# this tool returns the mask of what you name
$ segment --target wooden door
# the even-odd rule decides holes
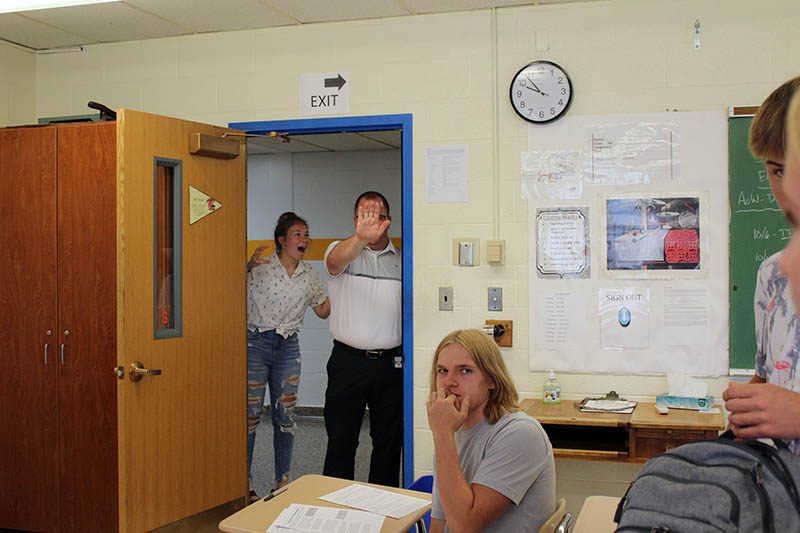
[[[56,238],[56,128],[47,127],[0,129],[0,180],[3,192],[0,197],[0,278],[3,284],[0,293],[0,349],[2,364],[0,371],[0,527],[41,531],[58,531],[59,518],[58,399],[56,288],[56,266],[59,250]]]
[[[118,527],[117,474],[117,418],[116,383],[112,370],[116,364],[116,124],[110,122],[63,125],[58,127],[58,307],[59,428],[61,533],[97,531],[116,531]]]
[[[120,531],[147,531],[246,495],[247,487],[246,460],[246,321],[245,298],[246,224],[246,153],[228,161],[188,153],[189,135],[196,132],[218,135],[230,130],[121,109],[117,116],[117,205],[118,363],[126,373],[118,382],[118,410]],[[156,229],[163,225],[155,211],[156,177],[162,164],[173,168],[173,178],[179,177],[180,233],[174,246],[172,279],[178,294],[168,315],[175,319],[176,337],[153,339],[164,309],[156,316],[156,299],[161,297],[154,280],[165,267],[155,256]],[[190,226],[189,222],[189,186],[214,198],[222,207]],[[161,370],[161,375],[146,376],[134,383],[127,373],[136,360],[146,368]]]

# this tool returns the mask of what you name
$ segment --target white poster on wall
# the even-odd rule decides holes
[[[584,336],[586,331],[585,316],[586,303],[584,293],[574,290],[549,290],[540,292],[536,302],[536,313],[540,318],[542,325],[542,333],[533,339],[536,346],[542,349],[561,351],[579,349],[586,340]]]
[[[426,148],[426,201],[431,203],[468,202],[468,145],[454,145],[452,146],[430,146]]]
[[[677,121],[661,122],[611,122],[587,126],[585,133],[585,149],[584,167],[587,179],[595,185],[617,185],[674,183],[679,181],[679,168],[680,128]]]
[[[648,348],[650,346],[649,329],[650,304],[649,289],[628,287],[617,289],[600,289],[598,301],[601,337],[601,348],[608,349]]]
[[[524,199],[540,198],[561,199],[575,199],[580,198],[582,193],[583,171],[581,164],[581,150],[538,150],[521,153],[521,191]]]
[[[678,351],[695,356],[699,356],[706,352],[709,339],[710,311],[710,292],[704,288],[693,286],[670,285],[664,287],[664,310],[663,315],[664,349],[674,353]]]
[[[579,200],[557,200],[541,197],[527,198],[530,329],[529,367],[533,371],[554,370],[564,372],[591,373],[724,375],[728,373],[728,179],[727,116],[724,110],[717,111],[567,116],[555,123],[528,127],[528,152],[577,151],[586,156],[586,132],[610,134],[609,139],[618,139],[616,153],[608,146],[600,159],[613,183],[589,180],[585,175]],[[588,278],[561,278],[556,274],[542,275],[537,257],[538,212],[559,209],[587,209],[591,274]],[[672,130],[673,140],[658,147],[621,150],[627,126],[596,129],[596,125],[656,125],[649,134],[651,139],[665,139],[664,133]],[[609,292],[625,289],[640,291],[643,303],[631,302],[630,306],[598,301]],[[561,333],[578,329],[554,313],[560,306],[571,308],[582,324],[578,333]],[[553,292],[581,294],[583,306],[571,305],[572,296],[550,297]],[[706,328],[681,317],[681,306],[695,318],[704,317]],[[673,145],[670,166],[653,163],[667,160],[667,144]],[[659,169],[661,173],[644,175],[641,169]],[[622,221],[616,214],[625,214],[628,218]],[[613,156],[623,156],[615,163]],[[648,137],[637,134],[640,141]]]
[[[590,270],[588,206],[583,208],[565,208],[537,209],[536,224],[536,266],[537,276],[541,278],[588,278]]]

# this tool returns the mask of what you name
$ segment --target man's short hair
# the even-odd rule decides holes
[[[368,191],[361,194],[356,200],[354,207],[354,216],[357,216],[358,212],[357,211],[359,203],[362,199],[377,200],[381,200],[385,206],[387,213],[385,214],[390,215],[390,209],[389,204],[385,197],[380,193],[376,191]]]
[[[800,85],[800,75],[785,82],[771,93],[758,108],[750,127],[750,149],[757,158],[765,159],[784,159],[786,149],[785,136],[785,119],[788,106],[795,91]]]

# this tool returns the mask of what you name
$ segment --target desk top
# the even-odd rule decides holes
[[[632,426],[639,428],[646,427],[671,427],[678,426],[685,429],[710,430],[723,430],[725,426],[723,412],[711,413],[693,410],[671,408],[666,416],[655,411],[654,403],[643,402],[638,404],[631,416],[630,422]]]
[[[318,499],[318,497],[346,487],[355,482],[346,480],[319,475],[305,475],[290,483],[287,491],[266,502],[261,500],[248,506],[220,522],[219,529],[224,532],[235,533],[263,533],[280,513],[284,509],[293,503],[328,507],[347,508],[340,505]],[[399,533],[408,531],[430,508],[429,504],[415,513],[411,513],[400,519],[386,517],[380,533]],[[431,501],[431,494],[410,490],[358,482],[358,483],[427,500]]]
[[[520,402],[521,409],[538,420],[542,424],[580,425],[593,426],[624,427],[629,425],[635,427],[678,427],[687,429],[708,430],[724,430],[724,418],[722,413],[707,413],[693,410],[669,409],[669,414],[665,415],[659,414],[654,407],[654,402],[638,402],[632,414],[627,414],[584,412],[574,406],[574,401],[564,401],[559,404],[544,404],[540,399],[525,399]]]
[[[525,399],[520,402],[520,408],[525,412],[536,419],[542,424],[560,424],[615,427],[626,427],[630,420],[631,415],[626,414],[610,413],[585,412],[575,407],[573,401],[564,401],[558,404],[544,404],[540,399]]]
[[[602,496],[590,496],[585,499],[571,533],[612,533],[617,530],[617,525],[613,520],[620,498],[616,497]]]

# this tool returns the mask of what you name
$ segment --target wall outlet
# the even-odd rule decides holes
[[[439,287],[439,311],[453,311],[453,287]]]

